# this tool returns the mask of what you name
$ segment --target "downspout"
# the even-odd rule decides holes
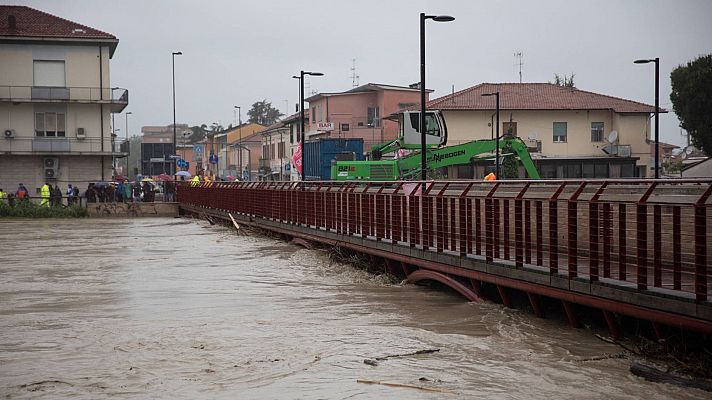
[[[101,143],[101,153],[102,151],[101,160],[101,178],[103,182],[105,180],[105,176],[104,172],[105,168],[105,158],[103,154],[104,150],[104,105],[102,101],[100,104],[100,121]],[[104,100],[103,91],[103,71],[102,52],[102,48],[103,47],[99,46],[99,69],[100,74],[99,78],[100,92],[100,100]]]

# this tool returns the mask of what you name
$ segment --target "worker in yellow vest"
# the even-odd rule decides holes
[[[191,186],[195,187],[199,186],[200,182],[200,178],[199,175],[195,175],[192,179],[191,182]]]
[[[49,207],[50,205],[49,201],[51,192],[49,184],[46,182],[41,188],[41,196],[42,200],[40,205],[42,206]]]
[[[491,172],[485,176],[484,179],[486,181],[496,181],[496,175],[492,172]]]

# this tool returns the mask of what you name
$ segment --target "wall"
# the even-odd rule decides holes
[[[0,186],[8,192],[16,190],[19,183],[24,183],[31,193],[35,193],[45,183],[43,168],[43,156],[39,155],[23,156],[16,156],[2,155],[0,159]],[[59,174],[57,179],[52,181],[58,183],[61,188],[66,191],[67,184],[79,185],[80,189],[84,190],[89,182],[96,182],[101,180],[101,156],[57,156],[59,160]],[[111,177],[111,156],[104,156],[105,165],[104,170],[105,177]]]

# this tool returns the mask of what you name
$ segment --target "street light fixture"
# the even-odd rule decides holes
[[[421,77],[420,82],[420,94],[421,106],[420,121],[421,143],[421,178],[423,182],[423,194],[425,191],[425,182],[427,178],[426,138],[426,130],[425,113],[426,109],[425,98],[425,21],[428,19],[438,22],[447,22],[454,21],[455,17],[443,15],[438,16],[434,15],[427,15],[424,13],[420,13],[420,73]]]
[[[324,74],[320,72],[316,72],[304,71],[302,70],[298,79],[300,80],[300,122],[302,142],[301,160],[302,170],[302,180],[305,181],[306,180],[305,169],[305,164],[304,160],[305,152],[304,143],[306,138],[305,133],[304,108],[304,75],[317,76],[323,76]],[[293,78],[297,78],[294,75]]]
[[[655,175],[655,179],[660,179],[660,173],[659,168],[660,164],[659,151],[659,60],[661,60],[657,57],[653,59],[639,59],[634,61],[634,63],[639,64],[655,63],[655,162],[655,169],[654,167]]]
[[[242,162],[242,146],[241,141],[242,137],[241,132],[241,107],[239,106],[234,106],[233,110],[235,115],[235,110],[238,110],[239,118],[239,119],[235,118],[237,123],[238,123],[239,139],[239,147],[238,145],[239,151],[238,155],[239,163],[239,176],[241,180],[242,178],[243,173]]]
[[[184,54],[180,51],[176,52],[172,52],[172,78],[173,100],[173,150],[172,155],[175,155],[177,153],[176,148],[177,150],[176,135],[176,117],[175,94],[175,56]],[[175,164],[176,158],[172,158]],[[177,171],[173,171],[174,175]]]
[[[128,123],[128,115],[133,114],[130,111],[125,113],[125,122],[126,144],[127,148],[126,165],[126,171],[124,172],[124,176],[128,177],[129,163],[130,148]]]
[[[496,100],[496,148],[495,169],[495,173],[496,179],[500,179],[500,165],[499,158],[500,150],[499,152],[500,134],[500,93],[498,90],[497,92],[487,93],[482,94],[483,97],[495,96]]]

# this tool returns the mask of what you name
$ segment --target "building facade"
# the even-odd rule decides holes
[[[483,94],[498,92],[500,97],[500,135],[510,134],[520,137],[526,142],[543,178],[601,178],[648,177],[650,169],[650,119],[655,107],[646,104],[614,97],[546,83],[510,83],[496,84],[485,83],[427,102],[428,109],[440,110],[446,123],[448,134],[447,145],[463,143],[474,140],[494,138],[496,130],[496,112],[495,96],[483,97]],[[470,166],[451,167],[447,172],[449,178],[482,178],[493,166],[491,161],[477,163],[474,168]]]
[[[142,126],[141,131],[143,136],[141,147],[141,174],[144,176],[156,176],[162,174],[167,174],[172,176],[176,171],[176,159],[170,156],[174,155],[173,138],[174,131],[173,124],[164,126]],[[183,153],[179,150],[186,147],[181,147],[185,142],[192,132],[189,128],[187,124],[175,124],[175,133],[178,144],[176,147],[177,156],[183,158]]]
[[[398,123],[383,118],[402,109],[420,104],[420,90],[416,87],[399,86],[369,83],[344,92],[328,93],[320,93],[305,99],[309,104],[309,123],[306,127],[306,140],[323,137],[358,138],[364,139],[364,149],[368,149],[373,145],[385,142],[396,138],[398,134]],[[426,93],[426,101],[431,91],[429,89]]]
[[[262,138],[262,151],[259,163],[259,176],[260,180],[286,181],[290,180],[291,162],[287,148],[290,148],[290,126],[284,122],[279,122],[268,127],[260,133]]]
[[[128,90],[111,87],[110,62],[119,40],[113,35],[24,6],[0,6],[0,133],[0,187],[12,191],[21,182],[36,194],[46,180],[63,188],[70,183],[84,187],[89,183],[112,179],[112,163],[127,154],[115,150],[111,129],[111,113],[121,112],[128,104]]]

